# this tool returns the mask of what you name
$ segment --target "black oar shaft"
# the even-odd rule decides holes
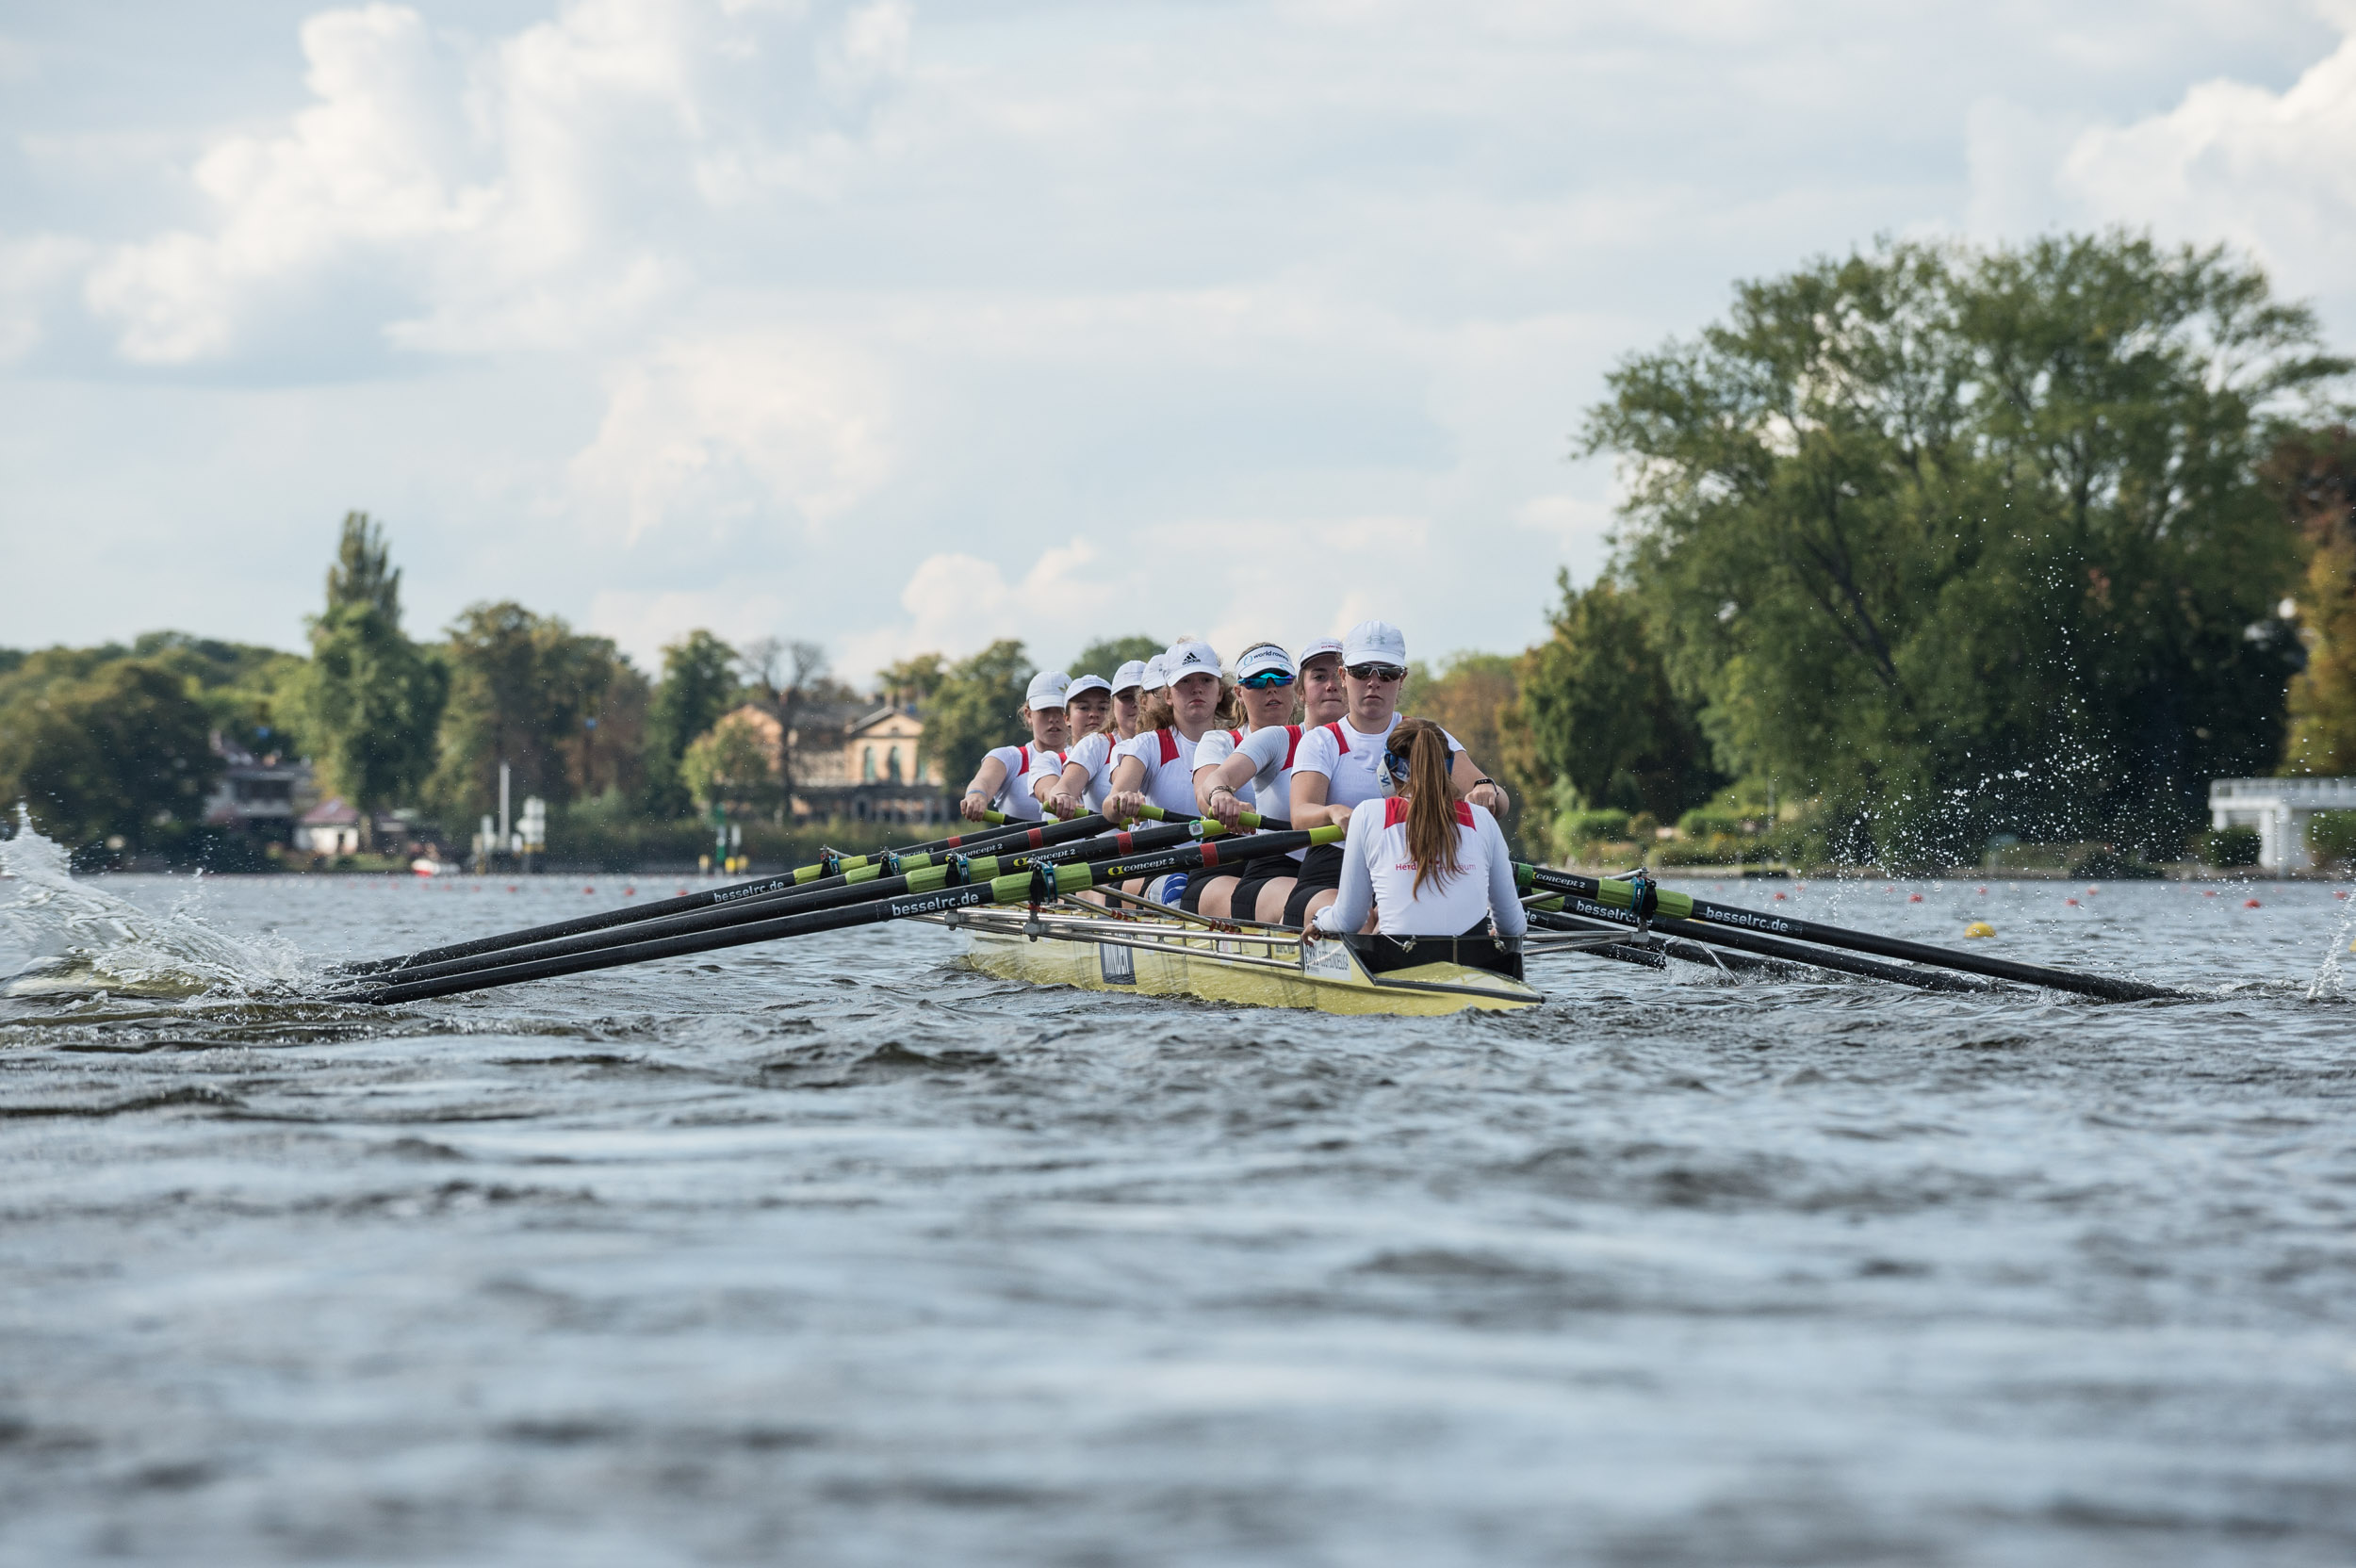
[[[1930,968],[1908,968],[1750,933],[1716,930],[1674,918],[1655,917],[1650,923],[1656,931],[1733,950],[1736,956],[1726,960],[1727,968],[1753,966],[1789,975],[1796,968],[1836,972],[1940,991],[1985,991],[1991,983]],[[1565,908],[1591,921],[1631,926],[1636,919],[1626,911],[1565,894]],[[1663,945],[1674,956],[1703,963],[1714,962],[1711,955],[1691,940]],[[1534,911],[1532,919],[1546,919],[1544,911]],[[1744,953],[1762,956],[1742,958]]]
[[[820,886],[841,886],[842,871],[826,876],[823,866],[817,865],[625,908],[613,909],[424,950],[403,956],[345,965],[338,972],[354,977],[401,972],[439,963],[532,945],[553,939],[664,919],[702,909],[721,907]],[[960,852],[980,852],[1017,841],[1060,842],[1102,831],[1106,825],[1101,817],[1088,817],[1058,824],[1016,823],[998,825],[894,852],[903,861]],[[856,870],[880,864],[882,853],[846,858],[840,865]]]
[[[996,902],[1019,902],[1079,890],[1104,882],[1152,875],[1207,863],[1224,864],[1288,852],[1340,838],[1338,828],[1302,833],[1268,834],[1234,841],[1193,841],[1172,848],[1068,864],[1036,867],[986,881],[861,902],[845,906],[741,922],[719,928],[598,946],[591,950],[536,957],[412,982],[395,980],[368,987],[349,1000],[389,1004],[823,932]]]
[[[1809,921],[1721,905],[1663,890],[1658,894],[1663,912],[1689,922],[1688,935],[1713,941],[1726,935],[1762,936],[1789,939],[1999,979],[2117,1001],[2180,998],[2184,993],[2148,983],[2061,970],[1832,926]],[[1631,885],[1531,867],[1530,886],[1623,907]]]

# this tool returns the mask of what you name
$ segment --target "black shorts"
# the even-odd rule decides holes
[[[1243,874],[1242,868],[1226,868],[1205,869],[1198,867],[1186,872],[1186,881],[1180,897],[1178,906],[1187,913],[1200,914],[1200,902],[1203,892],[1213,882],[1222,879],[1235,880]]]
[[[1241,885],[1233,893],[1231,906],[1235,918],[1241,920],[1256,920],[1256,906],[1262,891],[1269,882],[1295,877],[1300,864],[1284,854],[1255,858],[1243,870]]]
[[[1284,923],[1297,928],[1302,924],[1306,906],[1312,896],[1321,890],[1339,890],[1345,860],[1343,847],[1337,843],[1312,846],[1294,871],[1296,885],[1287,899],[1284,915]]]

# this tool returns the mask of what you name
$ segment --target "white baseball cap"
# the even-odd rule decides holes
[[[1289,677],[1297,676],[1297,667],[1290,656],[1284,649],[1275,644],[1262,644],[1248,650],[1239,657],[1235,675],[1239,681],[1260,674],[1275,671]]]
[[[1145,662],[1133,660],[1122,662],[1112,678],[1111,689],[1117,693],[1139,687],[1147,680],[1148,667]]]
[[[1109,693],[1115,689],[1104,678],[1093,675],[1084,675],[1073,679],[1065,691],[1066,703],[1087,693],[1100,691]]]
[[[1407,664],[1405,641],[1402,631],[1388,623],[1378,620],[1366,620],[1352,626],[1343,639],[1343,660],[1346,667],[1366,663],[1381,663],[1403,668]]]
[[[1065,707],[1070,678],[1062,672],[1047,671],[1036,675],[1029,683],[1025,697],[1025,706],[1035,711],[1044,709]]]
[[[1186,676],[1207,673],[1216,678],[1221,674],[1221,662],[1219,655],[1207,643],[1190,640],[1172,645],[1162,657],[1165,678],[1170,684]]]
[[[1341,658],[1343,651],[1343,644],[1338,638],[1323,637],[1313,641],[1304,646],[1298,657],[1298,666],[1303,667],[1314,660],[1324,657]]]
[[[1151,691],[1165,688],[1168,682],[1165,671],[1165,655],[1156,654],[1145,662],[1140,682],[1144,690]]]

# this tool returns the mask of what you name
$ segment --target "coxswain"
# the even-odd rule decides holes
[[[1017,717],[1030,728],[1032,743],[996,747],[986,755],[961,800],[960,812],[968,820],[982,821],[985,813],[996,810],[1011,821],[1039,821],[1043,814],[1039,797],[1029,783],[1039,753],[1060,757],[1070,739],[1066,699],[1069,678],[1060,672],[1042,672],[1032,678]]]
[[[1301,740],[1309,730],[1342,718],[1346,705],[1340,664],[1343,645],[1339,639],[1320,638],[1304,646],[1299,661],[1299,675],[1284,682],[1299,696],[1299,715],[1286,714],[1294,722],[1252,728],[1236,743],[1234,754],[1207,768],[1198,766],[1198,797],[1203,812],[1234,828],[1249,799],[1266,816],[1279,817],[1289,808],[1293,773]],[[1281,923],[1304,851],[1246,861],[1240,886],[1227,890],[1231,903],[1228,918]],[[1249,713],[1254,701],[1254,678],[1264,686],[1274,683],[1273,672],[1254,670],[1252,651],[1238,662],[1239,693]],[[1219,736],[1215,732],[1197,750],[1198,764],[1217,751]],[[1204,913],[1220,891],[1216,886],[1205,892]]]
[[[1427,720],[1408,719],[1394,727],[1383,746],[1388,770],[1401,780],[1397,793],[1350,813],[1340,885],[1334,900],[1318,910],[1309,930],[1317,937],[1359,933],[1372,919],[1373,937],[1352,945],[1375,972],[1423,963],[1452,961],[1519,975],[1521,938],[1528,929],[1510,853],[1495,817],[1486,808],[1459,798],[1452,771],[1461,751],[1442,728]]]
[[[1346,710],[1340,720],[1308,730],[1296,757],[1289,816],[1296,831],[1349,823],[1354,807],[1393,793],[1393,782],[1384,772],[1385,741],[1400,721],[1398,709],[1407,664],[1404,634],[1388,623],[1372,620],[1354,625],[1345,636],[1342,659]],[[1300,927],[1336,896],[1343,866],[1340,845],[1322,845],[1305,854],[1284,912],[1284,923]],[[1457,793],[1497,815],[1508,809],[1507,792],[1481,770],[1451,736],[1443,731],[1454,758],[1448,776]]]

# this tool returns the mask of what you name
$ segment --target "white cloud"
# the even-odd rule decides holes
[[[2259,255],[2292,292],[2349,292],[2348,245],[2356,234],[2356,33],[2281,93],[2236,79],[2210,80],[2192,87],[2170,111],[2121,126],[2097,126],[2081,133],[2060,165],[2058,186],[2092,214],[2201,241],[2228,240]]]
[[[863,354],[807,334],[760,333],[672,341],[625,364],[611,377],[606,410],[594,442],[574,457],[567,471],[582,515],[618,520],[627,542],[636,546],[658,534],[724,539],[753,527],[797,532],[834,518],[887,481],[891,466],[889,394],[882,375]]]

